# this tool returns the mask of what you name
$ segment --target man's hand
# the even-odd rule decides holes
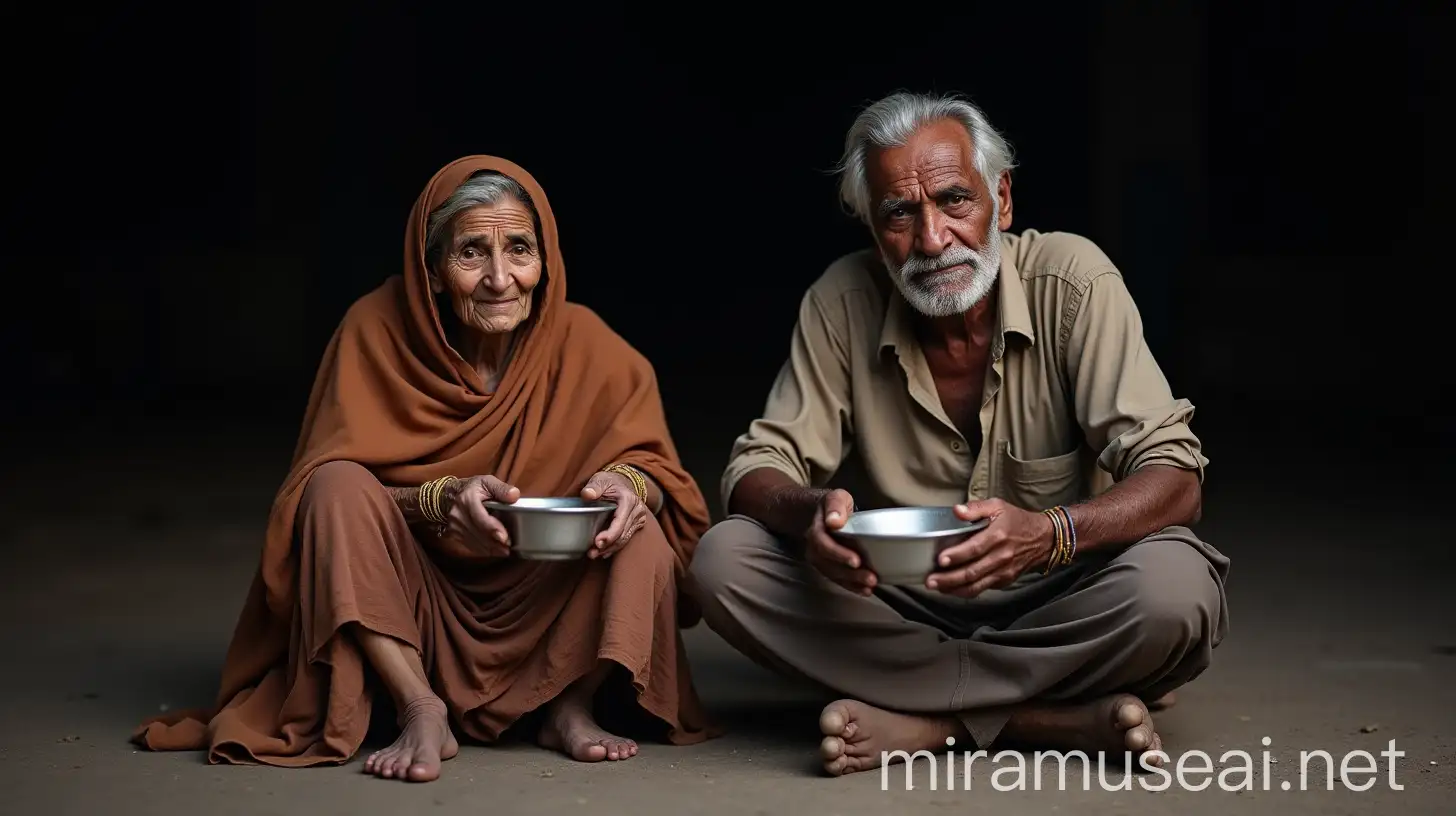
[[[605,500],[616,504],[613,519],[608,528],[596,536],[592,547],[588,553],[588,558],[608,558],[620,551],[646,524],[651,517],[651,513],[634,491],[634,486],[627,477],[615,472],[598,472],[591,477],[579,495],[588,501]]]
[[[867,596],[871,594],[878,578],[869,570],[861,567],[863,562],[859,554],[836,541],[830,531],[841,529],[855,506],[853,500],[847,491],[836,489],[825,494],[804,537],[806,545],[806,560],[830,580],[852,592]]]
[[[990,524],[960,543],[944,551],[939,557],[941,570],[927,578],[928,588],[961,597],[973,597],[989,589],[1004,588],[1032,568],[1045,565],[1051,556],[1054,539],[1054,528],[1051,520],[1043,514],[1026,511],[996,498],[955,507],[955,514],[966,521],[988,519]]]

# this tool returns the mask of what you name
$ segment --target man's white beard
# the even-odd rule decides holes
[[[882,255],[884,262],[901,294],[915,310],[929,317],[945,317],[964,313],[980,302],[993,289],[998,276],[1001,258],[1001,238],[997,213],[994,209],[981,250],[977,251],[958,245],[950,247],[938,256],[928,257],[915,252],[897,269]],[[969,265],[969,271],[961,270],[922,280],[917,278],[960,264]]]

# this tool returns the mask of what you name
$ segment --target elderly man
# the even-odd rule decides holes
[[[842,166],[842,197],[869,229],[876,247],[835,260],[803,297],[786,362],[771,389],[764,412],[736,442],[720,488],[730,516],[702,539],[693,568],[711,628],[759,663],[843,696],[821,715],[825,769],[836,775],[878,767],[885,752],[1006,747],[1110,752],[1113,763],[1132,758],[1146,767],[1167,761],[1149,707],[1202,672],[1229,628],[1223,587],[1229,561],[1185,527],[1199,518],[1205,457],[1189,425],[1194,407],[1175,396],[1142,337],[1139,314],[1116,267],[1091,241],[1066,233],[1012,233],[1011,149],[975,106],[957,98],[896,94],[866,108],[849,131]],[[832,535],[858,507],[950,505],[961,518],[989,524],[945,552],[923,586],[888,586]],[[854,493],[826,486],[852,462],[867,479]]]

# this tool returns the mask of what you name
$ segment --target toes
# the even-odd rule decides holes
[[[1137,752],[1145,751],[1152,747],[1155,734],[1148,725],[1139,725],[1126,731],[1125,740],[1127,749]]]
[[[842,776],[856,773],[878,765],[879,764],[865,757],[858,757],[847,753],[835,759],[824,763],[826,772],[835,776]]]
[[[599,742],[586,744],[579,752],[579,757],[584,761],[600,761],[607,758],[609,754],[608,748]]]
[[[395,756],[393,752],[383,751],[375,754],[371,759],[372,764],[369,769],[372,774],[383,777],[387,777],[390,771]]]
[[[397,770],[399,778],[414,782],[420,782],[433,781],[439,777],[441,762],[439,752],[427,746],[415,751],[410,761],[400,764]]]
[[[822,757],[828,764],[844,758],[845,752],[845,744],[843,740],[837,737],[831,736],[826,736],[821,742],[820,748]]]
[[[1145,719],[1144,708],[1139,704],[1131,700],[1120,705],[1117,712],[1117,725],[1123,729],[1131,729],[1144,723]]]
[[[439,763],[417,762],[408,767],[407,772],[401,776],[413,782],[424,782],[433,781],[439,777]]]
[[[1163,766],[1166,760],[1160,735],[1153,733],[1150,749],[1138,755],[1138,764],[1146,770]]]
[[[847,707],[841,702],[828,704],[821,714],[820,725],[822,734],[833,736],[842,736],[846,728],[851,722]]]

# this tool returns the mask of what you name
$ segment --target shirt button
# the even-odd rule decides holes
[[[956,440],[951,442],[951,449],[956,452],[960,452],[963,448],[963,444],[958,440]]]

